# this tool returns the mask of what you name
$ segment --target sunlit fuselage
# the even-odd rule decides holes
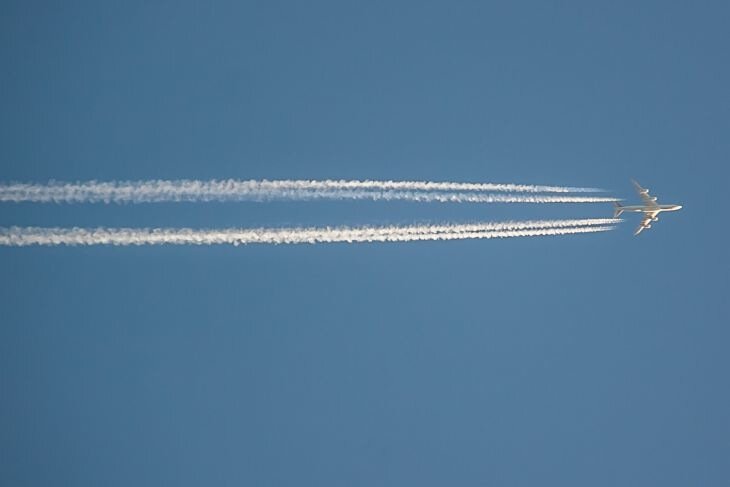
[[[619,207],[622,211],[631,212],[642,212],[646,213],[655,212],[655,213],[671,211],[677,211],[681,209],[683,205],[673,205],[665,204],[667,205],[647,206],[643,205],[623,206]]]

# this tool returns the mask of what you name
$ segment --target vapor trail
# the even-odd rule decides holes
[[[601,190],[593,188],[504,184],[409,181],[341,181],[327,180],[319,181],[297,180],[263,181],[247,180],[180,180],[174,181],[152,180],[148,181],[90,182],[34,184],[18,183],[0,184],[0,202],[81,203],[137,203],[160,202],[249,201],[334,199],[401,200],[429,202],[517,203],[594,203],[616,201],[616,198],[589,196],[566,196],[561,194],[597,192]],[[534,193],[563,193],[555,196]],[[494,192],[527,194],[489,194]]]
[[[474,224],[393,226],[388,227],[292,228],[224,229],[217,230],[167,229],[99,228],[95,229],[22,227],[0,228],[0,245],[8,246],[55,245],[203,245],[224,244],[241,245],[258,243],[263,244],[332,243],[339,242],[403,242],[431,240],[482,239],[576,234],[608,231],[615,227],[611,226],[621,220],[613,219],[593,219],[589,220],[568,220],[480,223]]]

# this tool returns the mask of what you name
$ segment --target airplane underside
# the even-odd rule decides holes
[[[649,190],[641,187],[636,181],[632,181],[640,197],[644,201],[644,205],[622,206],[619,202],[614,203],[614,218],[618,218],[623,212],[635,212],[644,213],[644,217],[633,235],[637,235],[646,229],[652,228],[650,224],[659,220],[658,216],[661,212],[668,211],[670,212],[679,210],[683,207],[680,205],[660,205],[656,203],[657,199],[649,194]]]

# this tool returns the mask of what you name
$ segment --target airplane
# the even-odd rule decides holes
[[[657,198],[650,195],[648,189],[641,187],[639,183],[633,179],[631,180],[644,204],[643,205],[623,206],[617,202],[614,202],[615,207],[614,218],[616,218],[624,212],[640,212],[644,213],[644,217],[634,234],[636,236],[644,230],[650,228],[652,222],[657,222],[659,213],[669,211],[677,211],[681,209],[682,205],[668,204],[656,204]]]

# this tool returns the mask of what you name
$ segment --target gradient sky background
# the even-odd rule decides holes
[[[0,483],[4,485],[665,485],[727,485],[730,480],[729,281],[727,206],[730,116],[728,2],[440,2],[98,2],[5,2],[0,6],[0,180],[4,181],[177,178],[362,178],[473,181],[599,186],[636,201],[628,178],[635,177],[664,201],[685,206],[635,239],[636,215],[611,234],[495,241],[303,246],[88,248],[0,248]],[[322,202],[318,203],[105,205],[0,205],[0,225],[228,227],[233,226],[435,222],[611,215],[610,205],[444,205]]]

